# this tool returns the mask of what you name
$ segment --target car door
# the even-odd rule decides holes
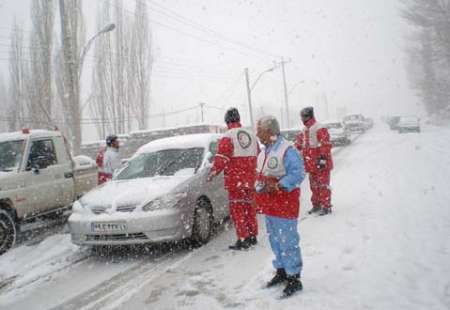
[[[59,170],[55,147],[52,138],[45,138],[43,139],[36,139],[31,141],[26,168],[26,175],[25,185],[27,190],[28,204],[33,213],[37,213],[54,208],[62,203],[57,201],[59,197],[60,187],[58,183],[62,180],[57,176],[61,173],[61,179],[63,174]]]

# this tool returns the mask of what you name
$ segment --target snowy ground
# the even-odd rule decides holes
[[[335,157],[335,169],[332,176],[334,213],[324,217],[304,216],[305,211],[309,208],[307,183],[303,184],[302,215],[300,225],[304,266],[303,279],[304,291],[288,299],[278,300],[282,287],[267,290],[262,287],[272,274],[271,260],[272,256],[262,224],[260,231],[260,243],[253,249],[243,252],[231,252],[226,247],[235,239],[233,229],[223,228],[208,245],[191,252],[181,247],[172,251],[159,247],[140,249],[126,255],[120,252],[111,253],[106,257],[96,256],[86,249],[71,245],[69,234],[59,233],[48,237],[38,244],[22,245],[0,257],[0,309],[222,309],[227,308],[250,309],[425,309],[450,309],[450,192],[447,187],[450,180],[450,129],[426,127],[421,134],[397,134],[380,125],[359,138],[350,146],[339,151]]]

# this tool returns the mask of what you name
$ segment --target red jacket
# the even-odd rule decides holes
[[[103,169],[104,165],[104,156],[106,148],[101,148],[103,149],[100,149],[96,156],[96,162],[98,169],[98,175],[97,177],[98,185],[102,184],[112,179],[112,174],[106,173],[105,173]]]
[[[256,157],[258,150],[256,136],[252,133],[244,129],[236,131],[232,129],[242,128],[239,122],[228,124],[229,131],[220,139],[212,168],[212,172],[215,176],[224,170],[224,183],[226,190],[233,191],[243,188],[254,189],[256,174]],[[233,139],[230,133],[239,135],[238,139]],[[245,157],[241,155],[245,153]]]
[[[282,189],[278,189],[272,192],[265,192],[257,193],[255,197],[256,202],[259,210],[266,215],[290,219],[294,219],[298,218],[300,209],[300,188],[296,188],[290,192],[288,192]],[[273,182],[277,183],[280,181],[277,179],[272,177],[268,177],[261,175],[257,177],[259,182]]]
[[[295,146],[302,153],[305,163],[305,171],[311,173],[317,173],[323,170],[331,170],[333,167],[333,163],[331,153],[332,146],[327,128],[321,125],[313,118],[306,123],[304,131],[299,133],[296,138]],[[320,158],[324,158],[326,161],[325,167],[321,169],[318,166],[318,162]]]

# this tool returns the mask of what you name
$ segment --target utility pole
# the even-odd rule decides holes
[[[282,58],[280,63],[282,68],[283,81],[284,89],[285,111],[286,109],[286,128],[290,128],[289,113],[288,94],[286,79],[285,67],[285,63],[289,63],[291,61],[284,61],[284,58]]]
[[[254,125],[253,111],[252,107],[251,92],[250,85],[248,68],[245,68],[246,84],[248,100],[249,113],[250,117],[250,122],[252,128]]]
[[[200,105],[201,113],[201,123],[204,123],[204,107],[205,103],[204,102],[200,102],[199,105]]]

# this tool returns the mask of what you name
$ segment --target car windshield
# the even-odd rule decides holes
[[[0,143],[0,171],[4,171],[8,172],[18,170],[22,161],[24,146],[25,144],[23,140],[19,140],[17,141],[9,141]]]
[[[291,141],[295,141],[296,137],[298,133],[298,131],[283,131],[285,132],[281,132],[281,134],[286,140]]]
[[[350,121],[357,120],[362,120],[362,116],[360,115],[349,115],[345,117],[344,118],[345,121],[349,121],[350,119]]]
[[[325,124],[325,127],[329,129],[338,129],[342,128],[342,127],[341,123],[329,123]]]
[[[117,175],[115,179],[120,180],[151,177],[158,175],[171,176],[181,172],[183,170],[191,170],[195,173],[200,166],[203,158],[204,150],[203,148],[194,148],[190,149],[168,149],[150,153],[144,153],[129,161],[126,167]]]

